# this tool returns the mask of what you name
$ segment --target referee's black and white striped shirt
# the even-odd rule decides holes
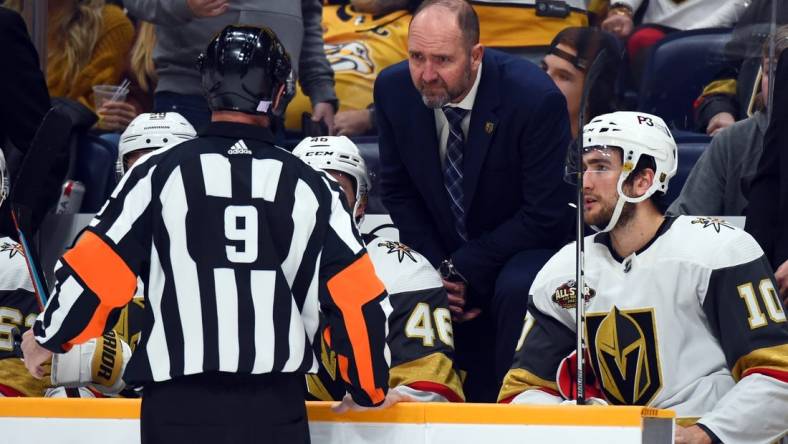
[[[315,372],[319,364],[311,345],[318,327],[318,310],[322,310],[331,324],[328,340],[338,352],[340,372],[356,402],[367,405],[383,402],[389,376],[384,353],[386,318],[379,303],[386,294],[358,237],[338,186],[288,152],[273,146],[273,136],[268,129],[227,122],[210,124],[199,138],[146,155],[128,172],[105,205],[76,243],[58,262],[56,287],[46,309],[34,326],[38,342],[53,351],[60,352],[111,329],[119,310],[132,299],[139,277],[144,282],[147,320],[140,343],[123,378],[133,384],[167,380],[179,376],[214,371],[256,374],[274,372]]]

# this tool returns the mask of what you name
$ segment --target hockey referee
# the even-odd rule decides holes
[[[340,373],[354,402],[364,407],[383,404],[388,386],[388,366],[384,354],[386,317],[380,303],[387,295],[357,234],[339,186],[283,149],[277,148],[268,123],[285,108],[283,94],[292,63],[278,38],[269,29],[244,26],[228,26],[212,40],[199,62],[204,90],[213,113],[211,123],[193,140],[160,149],[143,157],[128,171],[104,207],[56,266],[57,283],[47,306],[23,342],[26,366],[35,375],[41,377],[44,360],[111,329],[122,307],[132,299],[139,278],[144,283],[147,320],[140,343],[123,376],[128,384],[143,387],[141,431],[142,443],[309,443],[302,374],[316,372],[319,365],[311,345],[318,327],[318,310],[328,316],[330,331],[326,338],[337,352]]]

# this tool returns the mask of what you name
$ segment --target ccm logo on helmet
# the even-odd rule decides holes
[[[308,152],[304,155],[307,157],[316,156],[330,156],[334,155],[334,152],[328,151],[315,151],[313,152]]]

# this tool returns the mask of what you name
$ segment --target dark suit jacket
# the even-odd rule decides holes
[[[26,27],[20,15],[13,11],[0,7],[0,61],[3,67],[0,71],[0,146],[4,144],[6,137],[22,152],[26,151],[43,117],[50,107],[50,101],[46,84],[38,63],[38,55],[31,41]]]
[[[472,112],[464,156],[463,174],[464,202],[469,242],[463,242],[456,232],[443,179],[433,110],[426,107],[411,81],[407,60],[382,71],[375,83],[374,96],[380,137],[381,183],[383,201],[400,233],[401,240],[424,255],[435,265],[449,256],[477,294],[490,296],[500,267],[513,255],[527,249],[558,247],[565,238],[568,220],[567,203],[572,199],[571,190],[563,181],[563,165],[571,134],[564,97],[550,79],[532,63],[486,48],[483,59],[482,76]]]
[[[50,106],[50,100],[45,80],[39,67],[38,56],[29,36],[25,23],[19,14],[6,8],[0,7],[0,81],[0,145],[10,166],[19,162],[21,155],[11,150],[7,145],[8,140],[23,154],[27,151],[38,127]],[[7,201],[0,208],[0,235],[7,235],[13,233]]]

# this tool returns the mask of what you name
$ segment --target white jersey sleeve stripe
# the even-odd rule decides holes
[[[156,167],[154,166],[149,170],[147,175],[136,183],[123,201],[123,207],[120,214],[105,234],[117,245],[130,230],[149,205],[151,201],[152,186],[151,179]],[[94,217],[94,222],[99,222]],[[92,222],[91,226],[96,226]]]
[[[58,292],[50,298],[47,307],[50,305],[53,300],[57,300],[59,304],[59,309],[53,312],[49,324],[44,329],[45,337],[36,337],[40,340],[47,338],[51,338],[57,334],[61,327],[64,319],[69,313],[74,304],[84,291],[81,285],[70,275],[60,286]]]
[[[292,286],[307,245],[316,222],[316,214],[319,207],[319,203],[313,192],[305,182],[299,179],[295,188],[295,199],[291,215],[294,227],[288,254],[282,264],[282,269],[289,286]]]
[[[342,205],[340,199],[344,199],[344,196],[340,197],[339,192],[332,189],[325,177],[323,179],[332,196],[332,209],[329,222],[331,228],[348,248],[355,254],[359,253],[363,247],[353,232],[353,223],[350,214],[342,209]]]
[[[186,218],[188,207],[185,190],[180,167],[176,167],[163,187],[161,195],[162,211],[162,216],[170,241],[170,249],[169,256],[172,263],[178,265],[173,267],[173,276],[179,316],[184,337],[189,340],[184,342],[184,375],[193,374],[202,372],[204,348],[203,341],[202,307],[199,284],[199,278],[195,262],[188,252]]]

